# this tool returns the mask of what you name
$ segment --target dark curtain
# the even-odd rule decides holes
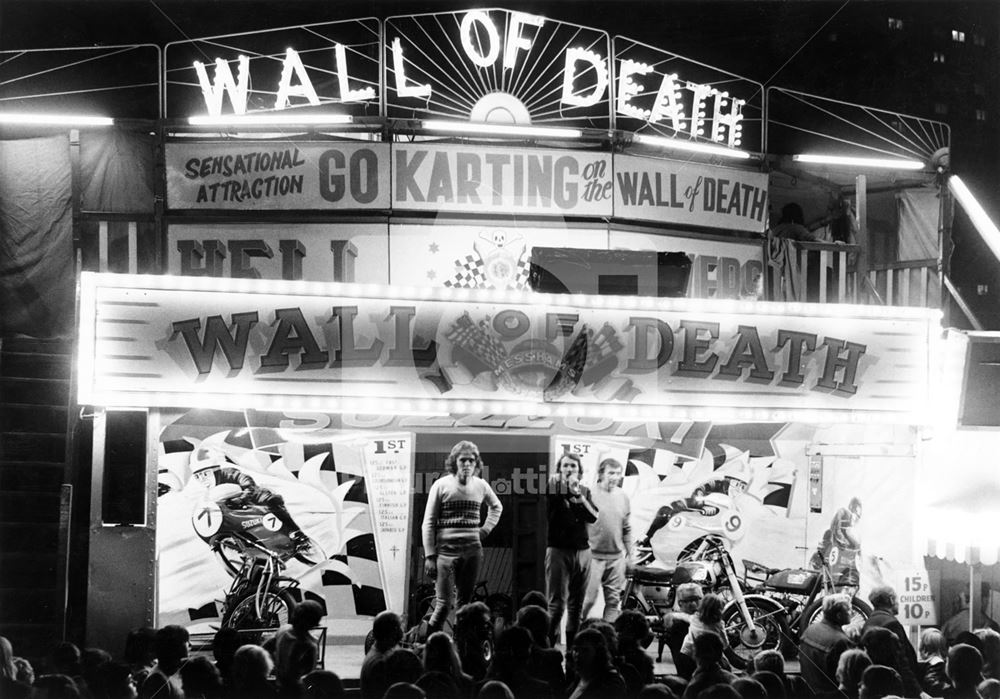
[[[0,332],[4,335],[22,334],[42,338],[68,337],[73,332],[75,275],[72,233],[72,182],[69,138],[65,135],[44,138],[0,141]]]

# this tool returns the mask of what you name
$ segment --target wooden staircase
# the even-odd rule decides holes
[[[67,634],[67,555],[71,527],[72,475],[69,432],[77,417],[71,414],[72,344],[70,340],[42,340],[30,338],[3,338],[0,342],[0,633],[12,642],[15,654],[31,659],[43,659]]]

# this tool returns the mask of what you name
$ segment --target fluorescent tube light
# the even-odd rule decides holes
[[[427,120],[422,122],[424,130],[463,134],[486,135],[522,136],[564,139],[580,139],[583,134],[582,130],[569,128],[528,126],[437,120]]]
[[[193,126],[237,127],[242,126],[289,126],[312,125],[340,125],[353,123],[353,117],[349,115],[337,114],[324,115],[320,114],[251,114],[247,115],[193,116],[188,118],[188,123]]]
[[[1000,261],[1000,231],[968,188],[957,175],[951,175],[948,180],[949,189],[962,207],[981,236],[996,257]]]
[[[793,161],[828,165],[892,169],[903,170],[920,170],[924,169],[924,163],[919,161],[893,158],[875,158],[840,156],[813,154],[799,154],[793,156]]]
[[[0,113],[0,124],[48,125],[77,127],[88,126],[111,126],[115,121],[111,118],[107,117],[65,114],[13,113]]]
[[[714,155],[738,159],[751,159],[751,154],[745,151],[724,146],[681,139],[635,134],[632,142],[662,148]]]

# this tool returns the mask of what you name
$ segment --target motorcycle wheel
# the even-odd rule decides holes
[[[748,661],[762,651],[781,648],[782,642],[790,636],[784,610],[756,599],[747,599],[746,603],[752,620],[759,630],[756,634],[747,625],[735,604],[725,610],[722,619],[731,648],[743,661]]]
[[[222,619],[222,626],[234,628],[238,630],[265,629],[277,628],[289,623],[291,612],[295,604],[295,600],[287,590],[265,592],[261,596],[261,614],[257,615],[256,595],[254,591],[249,592],[235,602],[231,611]]]
[[[215,555],[227,573],[233,578],[238,575],[243,565],[243,557],[240,548],[236,545],[236,540],[229,536],[215,540],[212,548]]]
[[[873,611],[870,605],[863,600],[856,597],[852,597],[851,602],[850,622],[844,627],[856,627],[859,631],[871,615]],[[801,619],[807,623],[801,623],[798,632],[799,639],[804,633],[806,628],[810,625],[819,621],[822,617],[822,598],[814,601],[803,613]]]
[[[327,559],[326,553],[320,545],[313,538],[308,538],[307,546],[296,550],[294,558],[304,564],[312,566],[321,563]]]

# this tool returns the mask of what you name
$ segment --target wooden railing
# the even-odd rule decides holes
[[[859,249],[856,245],[833,244],[774,240],[768,244],[768,288],[771,300],[780,301],[806,301],[824,303],[856,303],[858,296],[857,276],[854,270],[854,262]]]
[[[909,261],[896,262],[883,266],[870,268],[868,274],[869,290],[874,290],[885,305],[909,306],[941,308],[941,283],[938,271],[938,262],[935,258]]]
[[[865,278],[859,278],[856,269],[859,246],[851,245],[776,240],[768,242],[767,287],[770,300],[828,303],[851,303],[939,308],[941,304],[941,289],[937,259],[929,259],[891,263],[887,265],[870,267]]]
[[[79,246],[82,258],[82,268],[87,271],[111,272],[135,274],[150,273],[159,273],[159,252],[152,216],[137,214],[92,213],[84,212],[80,217],[78,225],[80,233]]]

